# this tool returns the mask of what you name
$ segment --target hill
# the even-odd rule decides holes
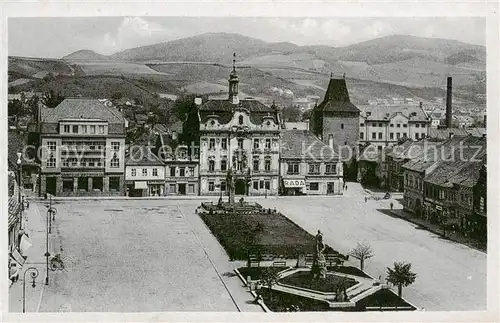
[[[109,61],[110,57],[94,52],[96,51],[88,50],[79,50],[63,57],[62,59],[66,61]]]

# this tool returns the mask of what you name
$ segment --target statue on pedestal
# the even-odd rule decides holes
[[[311,271],[314,278],[326,278],[326,261],[325,257],[323,253],[326,247],[323,241],[323,235],[319,229],[316,236],[313,257],[313,263]]]
[[[226,184],[228,192],[228,203],[232,206],[234,205],[235,193],[235,182],[234,177],[232,173],[232,169],[230,168],[227,172],[226,180]]]

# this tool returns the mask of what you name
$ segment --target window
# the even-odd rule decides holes
[[[238,149],[243,149],[243,138],[238,138],[237,141],[238,145]]]
[[[376,133],[374,132],[372,132],[372,139],[376,139]]]
[[[153,168],[152,172],[152,176],[158,176],[158,169],[157,168]]]
[[[414,127],[419,128],[420,126],[420,124],[418,123],[414,125],[416,126]]]
[[[406,128],[407,128],[408,125],[407,124],[403,124],[403,127]]]
[[[66,158],[63,162],[63,167],[69,167],[69,160],[67,159]]]
[[[227,148],[227,138],[222,138],[221,141],[221,148],[224,150],[228,149]]]
[[[46,162],[46,167],[49,168],[55,168],[56,166],[56,162],[55,158],[53,154],[52,153]]]
[[[145,169],[142,169],[142,176],[147,176],[147,172],[148,174],[147,169],[143,168]]]
[[[52,152],[56,151],[56,142],[54,141],[48,141],[47,143],[47,147],[50,152]]]
[[[326,174],[336,174],[336,164],[326,164]]]
[[[63,132],[64,130],[64,133],[69,133],[70,131],[70,126],[68,125],[64,125],[63,129],[64,128]]]
[[[209,160],[209,171],[214,171],[215,169],[215,164],[214,160]]]
[[[96,130],[95,125],[91,125],[90,128],[90,132],[91,134],[95,134],[96,132]]]
[[[399,129],[401,126],[401,124],[398,123],[397,126]]]
[[[240,161],[238,161],[237,164],[237,170],[241,171],[243,168],[243,163]]]
[[[394,127],[394,124],[390,124],[390,127]]]
[[[259,188],[262,189],[264,188],[264,182],[262,179],[259,183]]]
[[[254,149],[259,149],[259,139],[254,139]]]
[[[104,134],[104,125],[100,125],[99,128],[99,132],[100,134]]]
[[[259,188],[258,183],[259,185],[258,181],[253,181],[253,188],[254,190],[258,190]]]
[[[264,184],[265,184],[265,188],[266,190],[270,190],[270,181],[265,181]]]
[[[189,175],[191,176],[195,176],[195,168],[193,167],[189,167]]]
[[[426,135],[425,133],[421,133],[421,138],[424,139]]]
[[[134,177],[138,174],[137,173],[136,169],[131,169],[131,176]]]
[[[78,125],[73,125],[72,128],[72,133],[78,133]]]
[[[344,124],[341,124],[341,129],[344,129]]]
[[[378,124],[379,127],[383,127],[383,124],[381,123]]]
[[[96,160],[92,159],[88,161],[88,166],[90,167],[94,167],[95,165],[95,161]]]
[[[265,162],[265,171],[270,171],[271,169],[271,161],[270,159],[266,159]]]
[[[419,133],[415,133],[415,139],[418,140],[419,138]]]
[[[266,139],[265,142],[265,148],[267,149],[271,149],[271,139]]]
[[[170,167],[170,175],[171,177],[175,177],[176,175],[176,167],[174,166],[172,167]]]
[[[221,159],[221,170],[223,171],[227,170],[227,162],[224,158],[222,161]],[[194,171],[194,168],[193,169]]]
[[[259,169],[259,159],[254,159],[253,162],[253,171],[258,171]]]
[[[362,139],[363,141],[364,137],[364,133],[362,132],[360,132],[360,139]]]
[[[110,163],[110,167],[114,168],[118,168],[119,166],[119,160],[116,153],[114,153],[113,158],[112,158]]]
[[[120,142],[111,142],[111,150],[116,151],[118,151],[120,148]]]
[[[186,173],[185,175],[185,167],[180,167],[179,170],[179,176],[184,177],[185,177]]]
[[[392,132],[390,132],[390,138],[391,140],[394,139],[394,133]]]
[[[424,124],[423,122],[421,125],[421,128],[425,128],[426,126],[425,122]]]
[[[378,135],[378,139],[381,140],[382,140],[382,132],[379,132]]]
[[[215,148],[215,138],[210,138],[209,141],[209,150],[214,150]]]
[[[226,191],[226,183],[225,181],[221,181],[220,184],[220,190],[222,191]]]
[[[311,191],[315,191],[319,190],[319,183],[317,182],[311,182],[309,186],[311,187],[309,188]]]
[[[364,123],[360,123],[360,127],[363,127],[364,125]]]
[[[289,163],[288,166],[287,174],[299,174],[299,164],[297,163]]]
[[[214,182],[212,181],[211,180],[208,184],[209,190],[211,192],[213,192],[215,188]]]
[[[397,133],[396,134],[397,139],[400,139],[401,135],[399,132]]]
[[[309,173],[312,174],[319,174],[320,172],[320,164],[316,164],[317,163],[313,164],[309,164]]]
[[[193,194],[195,193],[195,185],[193,184],[188,184],[188,193]]]
[[[239,125],[243,125],[243,117],[241,114],[238,118],[238,121]]]

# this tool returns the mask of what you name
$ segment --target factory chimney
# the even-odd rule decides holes
[[[447,87],[446,106],[446,127],[451,129],[452,125],[452,77],[448,77],[447,80]]]

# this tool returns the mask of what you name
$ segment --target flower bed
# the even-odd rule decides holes
[[[351,266],[333,266],[331,267],[327,267],[327,270],[346,274],[351,275],[367,278],[372,278],[358,268]]]
[[[377,307],[381,308],[385,310],[395,310],[401,308],[398,310],[415,310],[415,307],[408,303],[403,299],[401,298],[395,293],[389,289],[382,289],[374,293],[357,302],[356,307],[360,310],[366,310],[366,307]]]
[[[262,272],[265,268],[269,268],[269,270],[270,270],[277,273],[285,270],[289,268],[287,267],[241,267],[237,269],[245,280],[249,276],[250,276],[252,280],[256,280],[260,279]]]
[[[315,237],[281,214],[277,213],[270,214],[266,212],[249,214],[229,213],[224,214],[201,212],[199,215],[226,251],[231,260],[245,260],[248,258],[249,248],[253,249],[249,253],[258,254],[266,254],[281,255],[287,259],[296,258],[300,253],[307,254],[312,253]],[[334,253],[335,251],[330,247],[326,246],[325,253]]]
[[[339,284],[342,280],[346,280],[346,284],[345,288],[347,289],[353,286],[357,283],[354,279],[342,277],[332,274],[327,274],[325,279],[313,279],[310,271],[301,271],[288,276],[284,278],[279,281],[281,283],[311,290],[314,290],[327,293],[337,291]]]
[[[286,293],[274,290],[270,290],[267,288],[263,288],[259,290],[259,294],[261,295],[265,305],[273,312],[288,312],[293,307],[298,307],[299,311],[330,311],[329,303],[321,301],[300,296]]]

